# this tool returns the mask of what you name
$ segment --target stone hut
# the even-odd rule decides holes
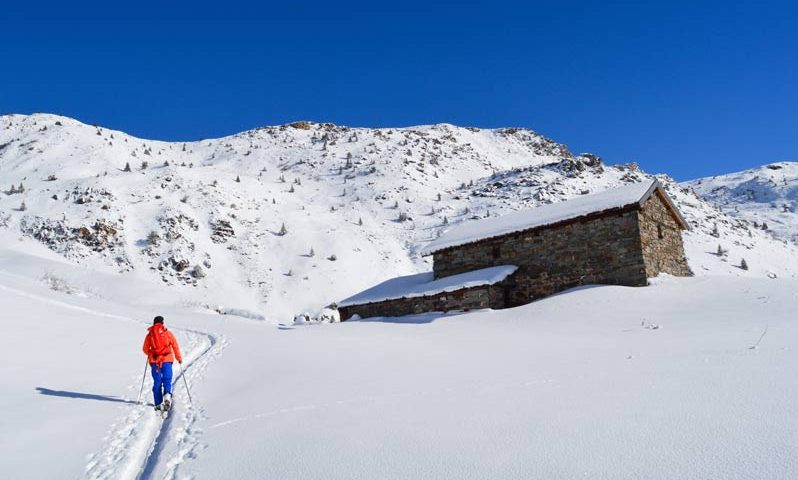
[[[657,180],[651,180],[499,217],[470,222],[455,227],[422,249],[422,255],[433,255],[433,273],[395,279],[392,289],[381,288],[383,295],[373,295],[374,288],[346,300],[340,304],[341,318],[345,320],[355,314],[362,317],[403,315],[432,311],[465,310],[476,308],[503,308],[521,305],[569,288],[586,284],[645,286],[649,278],[662,272],[677,276],[690,276],[691,272],[684,253],[681,231],[688,228],[687,223]],[[413,284],[409,292],[403,291],[404,282]]]

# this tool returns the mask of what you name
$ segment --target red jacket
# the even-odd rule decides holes
[[[174,362],[175,358],[182,364],[182,357],[177,340],[174,335],[161,324],[156,324],[148,328],[148,333],[144,340],[142,350],[148,357],[149,364],[159,364],[170,362]],[[160,333],[161,328],[162,330],[163,338],[168,346],[169,354],[157,356],[150,336]]]

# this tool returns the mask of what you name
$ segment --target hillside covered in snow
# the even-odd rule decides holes
[[[708,200],[720,206],[727,215],[748,221],[753,227],[768,232],[776,238],[798,243],[798,162],[778,162],[747,170],[713,177],[703,178],[684,183]]]
[[[452,225],[554,202],[651,177],[634,165],[607,166],[593,154],[573,155],[566,147],[523,128],[489,130],[441,125],[388,129],[353,128],[307,122],[257,129],[219,139],[174,143],[147,140],[51,114],[0,116],[0,228],[42,244],[71,262],[93,269],[161,285],[164,304],[178,300],[187,307],[281,322],[304,310],[312,311],[392,277],[429,270],[429,260],[418,252]],[[778,241],[746,219],[716,207],[664,176],[659,176],[693,228],[686,235],[686,248],[693,270],[699,275],[713,272],[762,277],[794,277],[798,263],[795,247]],[[744,258],[749,270],[739,268]]]
[[[429,281],[430,260],[421,251],[451,227],[654,178],[635,165],[607,165],[591,154],[574,155],[564,146],[526,129],[483,130],[442,125],[387,129],[352,128],[305,122],[257,129],[219,139],[174,143],[144,140],[56,115],[0,116],[0,287],[5,335],[14,340],[0,350],[2,478],[172,479],[573,478],[795,478],[798,473],[794,412],[798,251],[773,219],[748,216],[744,194],[734,208],[704,191],[705,183],[677,184],[666,175],[656,175],[691,227],[683,236],[694,278],[657,277],[649,287],[584,286],[517,308],[323,324],[292,319],[360,292],[374,299],[380,283]],[[165,421],[153,414],[141,342],[154,314],[162,315],[181,343],[186,362],[175,372],[175,407]],[[794,207],[794,196],[775,179],[757,181],[757,197],[769,188]],[[516,268],[512,266],[463,278],[461,283],[482,283]],[[87,371],[87,351],[99,366]],[[451,286],[445,281],[431,286],[446,292]]]

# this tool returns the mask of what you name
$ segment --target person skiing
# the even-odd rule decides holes
[[[143,351],[148,357],[154,383],[153,390],[155,409],[159,411],[168,411],[171,406],[172,398],[172,365],[175,359],[182,365],[182,357],[176,337],[164,325],[164,320],[162,316],[156,316],[153,321],[153,325],[149,328],[142,347]]]

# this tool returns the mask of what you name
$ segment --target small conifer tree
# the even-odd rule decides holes
[[[748,266],[746,261],[743,257],[743,259],[741,259],[740,268],[744,270],[748,270]]]

